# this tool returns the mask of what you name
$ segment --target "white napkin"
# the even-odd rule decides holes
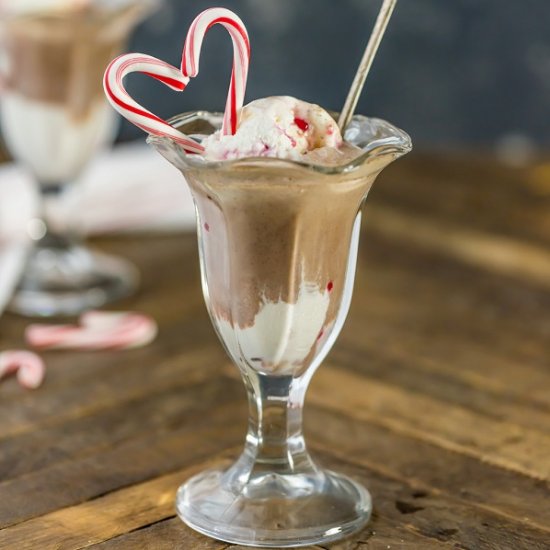
[[[194,208],[191,196],[181,173],[147,145],[140,143],[119,146],[99,156],[86,171],[82,178],[65,195],[56,215],[62,217],[85,235],[143,231],[169,231],[192,230],[194,226]],[[36,216],[38,204],[36,192],[32,179],[25,170],[13,164],[7,164],[0,167],[0,314],[11,296],[21,271],[29,241],[26,228],[29,220]]]

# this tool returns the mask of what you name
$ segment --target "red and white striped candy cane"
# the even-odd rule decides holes
[[[177,91],[183,91],[190,79],[184,76],[179,69],[154,57],[148,55],[134,53],[120,56],[111,62],[105,73],[104,80],[104,87],[107,98],[115,110],[128,120],[149,134],[162,137],[168,137],[181,145],[186,152],[200,154],[205,150],[202,146],[181,132],[177,130],[162,119],[137,103],[127,92],[122,81],[128,74],[136,72],[143,73],[160,81]]]
[[[250,57],[250,43],[246,27],[240,18],[230,10],[223,8],[210,8],[201,13],[194,21],[189,30],[184,47],[181,68],[184,76],[193,77],[197,76],[199,72],[199,60],[204,38],[208,30],[216,24],[222,25],[230,34],[233,44],[233,66],[222,129],[223,135],[230,135],[235,133],[238,125],[238,114],[244,102]]]
[[[184,91],[191,77],[197,76],[199,69],[199,59],[204,37],[209,29],[216,24],[221,24],[227,29],[232,39],[234,51],[233,67],[222,129],[224,135],[235,133],[238,123],[238,115],[244,101],[250,55],[250,45],[247,31],[242,21],[236,14],[224,8],[211,8],[198,15],[191,25],[184,47],[180,69],[149,55],[135,53],[123,55],[115,59],[107,68],[104,79],[104,89],[110,103],[120,114],[134,124],[150,134],[169,137],[178,143],[189,153],[202,153],[205,148],[139,104],[129,95],[124,86],[123,81],[128,74],[135,72],[143,73],[160,81],[176,91]]]
[[[32,352],[16,350],[0,352],[0,379],[16,372],[18,381],[23,387],[30,389],[35,389],[40,386],[45,376],[45,365],[41,358]]]
[[[157,333],[157,325],[154,320],[145,315],[131,312],[126,313],[91,311],[81,316],[79,325],[56,325],[36,324],[28,326],[25,335],[27,342],[35,348],[44,349],[99,350],[118,349],[129,349],[143,346],[153,341]]]

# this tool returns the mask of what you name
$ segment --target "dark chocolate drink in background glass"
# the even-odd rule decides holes
[[[30,171],[38,183],[41,196],[41,209],[38,218],[29,222],[29,233],[35,244],[29,254],[25,270],[10,307],[14,311],[27,315],[41,316],[75,314],[129,294],[136,288],[137,273],[134,267],[123,260],[88,250],[70,229],[59,224],[59,217],[52,215],[67,184],[75,181],[96,153],[113,139],[116,120],[104,97],[101,84],[104,70],[113,56],[123,51],[130,33],[152,7],[153,1],[133,0],[92,0],[85,2],[53,0],[27,1],[14,0],[0,3],[0,65],[2,88],[0,102],[2,135],[12,156]]]

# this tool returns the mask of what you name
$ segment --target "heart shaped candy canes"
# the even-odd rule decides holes
[[[127,54],[118,57],[108,66],[104,79],[104,87],[108,100],[117,111],[128,120],[149,134],[168,137],[178,143],[189,153],[202,153],[204,149],[201,145],[177,130],[159,117],[143,107],[128,94],[123,84],[124,77],[133,72],[143,73],[164,83],[174,90],[183,91],[189,81],[189,77],[184,77],[179,69],[154,57],[143,54]]]
[[[150,134],[167,137],[177,142],[189,153],[202,153],[205,148],[140,105],[129,95],[124,86],[123,81],[128,74],[135,72],[143,73],[160,81],[176,91],[183,91],[191,78],[197,76],[199,69],[199,61],[204,37],[209,29],[218,23],[224,26],[232,38],[234,53],[233,66],[222,130],[224,135],[236,133],[238,121],[238,115],[244,101],[250,55],[250,45],[246,28],[238,16],[226,8],[211,8],[198,15],[192,23],[185,42],[180,69],[151,56],[137,53],[123,55],[115,59],[107,68],[104,79],[104,86],[107,97],[113,107],[128,120]]]

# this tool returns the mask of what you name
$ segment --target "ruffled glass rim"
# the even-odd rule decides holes
[[[360,148],[363,152],[349,162],[337,166],[317,164],[293,160],[268,157],[245,157],[237,159],[217,161],[210,161],[200,155],[187,153],[174,141],[167,137],[161,137],[149,135],[146,142],[158,149],[170,149],[171,153],[175,154],[180,162],[188,168],[206,170],[210,169],[214,170],[248,168],[256,166],[264,168],[269,167],[287,168],[292,167],[329,175],[348,173],[358,168],[374,158],[392,155],[396,158],[409,152],[412,148],[412,143],[409,135],[387,121],[377,118],[371,118],[356,114],[346,129],[344,136],[345,141]],[[213,132],[221,127],[223,117],[222,113],[203,111],[194,111],[177,115],[169,119],[168,123],[178,129],[199,122],[206,123],[212,127]],[[189,136],[199,142],[208,134],[189,134]]]

